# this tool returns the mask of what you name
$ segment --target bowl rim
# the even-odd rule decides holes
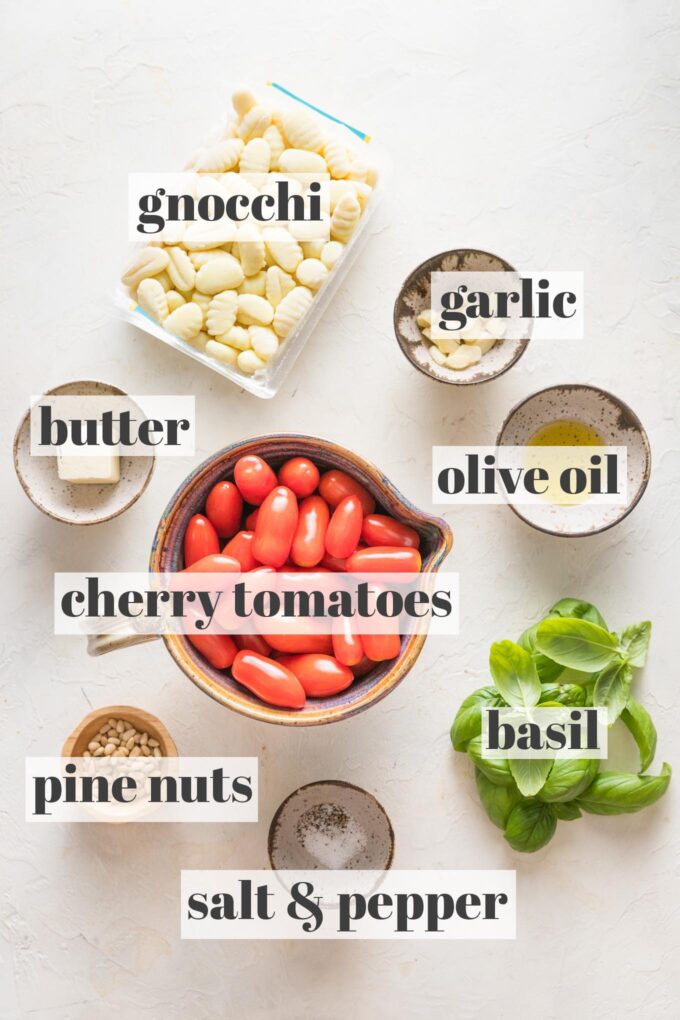
[[[275,828],[285,808],[292,799],[303,791],[318,786],[334,786],[357,791],[374,803],[384,817],[387,824],[389,843],[389,854],[383,870],[388,871],[392,867],[395,851],[395,832],[389,814],[382,804],[374,794],[362,787],[344,780],[334,779],[326,779],[313,781],[303,784],[286,796],[276,809],[269,826],[267,840],[267,850],[269,862],[272,871],[278,872],[286,869],[281,869],[276,866],[273,859],[273,844],[275,833]]]
[[[160,519],[153,539],[149,562],[149,571],[156,572],[165,534],[182,499],[193,484],[219,460],[239,456],[239,451],[258,452],[252,447],[274,444],[300,444],[300,450],[290,456],[311,455],[311,446],[316,448],[317,456],[323,459],[324,453],[331,452],[344,462],[344,469],[352,474],[352,462],[358,463],[379,489],[392,493],[401,506],[418,518],[421,523],[434,525],[440,536],[425,573],[435,573],[453,546],[453,533],[447,521],[421,510],[404,497],[398,489],[370,461],[332,441],[299,433],[274,433],[240,440],[215,452],[195,468],[173,494]],[[253,701],[237,692],[219,687],[203,674],[186,655],[181,635],[162,635],[165,645],[178,667],[201,690],[222,705],[256,721],[298,727],[328,724],[352,717],[381,700],[401,682],[415,664],[428,634],[411,634],[391,669],[378,683],[365,692],[360,701],[328,708],[321,703],[319,707],[304,714]]]
[[[76,527],[89,527],[107,522],[121,515],[137,502],[147,489],[156,466],[156,456],[153,450],[148,453],[150,464],[142,485],[123,506],[113,512],[101,517],[78,521],[55,512],[37,498],[28,485],[19,462],[19,445],[22,433],[31,413],[32,407],[29,407],[22,417],[15,431],[13,442],[13,461],[15,473],[24,492],[34,506],[41,512],[55,521]],[[41,396],[57,395],[64,387],[78,385],[88,385],[103,386],[109,389],[113,395],[128,396],[126,392],[117,386],[102,380],[82,379],[62,383],[45,391]]]
[[[66,758],[74,758],[73,751],[84,730],[91,724],[100,719],[113,716],[124,717],[126,713],[132,713],[145,719],[155,730],[159,735],[159,742],[164,745],[164,752],[166,757],[179,757],[178,750],[174,740],[161,720],[151,712],[133,705],[112,705],[94,709],[81,719],[79,723],[74,727],[62,746],[61,757]]]
[[[511,503],[507,504],[519,519],[539,532],[562,539],[585,538],[608,531],[623,521],[632,511],[641,499],[648,485],[651,473],[651,448],[647,433],[639,417],[625,401],[611,392],[596,385],[584,383],[566,383],[547,386],[535,391],[518,401],[507,414],[498,432],[495,445],[500,447],[503,434],[514,415],[529,401],[545,393],[553,391],[589,390],[608,399],[629,417],[641,438],[645,452],[645,461],[642,481],[634,498],[621,515],[614,520],[595,529],[585,531],[559,532],[543,527],[525,517],[517,506]]]
[[[512,272],[517,272],[514,266],[498,255],[485,249],[471,248],[462,248],[443,251],[427,258],[417,265],[407,276],[403,281],[396,298],[393,309],[393,329],[400,349],[407,361],[427,378],[441,384],[462,386],[479,385],[490,382],[498,378],[510,370],[524,354],[531,338],[522,338],[517,352],[506,365],[493,374],[479,379],[472,379],[440,378],[434,374],[412,357],[410,350],[411,345],[402,337],[398,324],[398,306],[404,292],[412,283],[414,279],[430,262],[439,261],[447,256],[468,253],[472,253],[496,259],[505,267],[505,271]]]

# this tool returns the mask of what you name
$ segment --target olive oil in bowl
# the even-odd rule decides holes
[[[551,482],[543,497],[545,501],[558,506],[574,506],[583,504],[588,498],[588,493],[572,494],[565,493],[557,481],[562,471],[572,465],[573,456],[565,452],[561,454],[557,448],[578,447],[604,447],[606,443],[598,432],[591,426],[577,419],[558,419],[540,427],[528,441],[528,447],[539,448],[553,448],[554,452],[549,454],[527,453],[528,466],[537,467],[546,467],[550,469]]]

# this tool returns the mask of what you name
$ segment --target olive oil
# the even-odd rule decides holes
[[[606,445],[604,441],[594,428],[576,419],[559,419],[540,428],[529,440],[528,445],[548,447],[555,446],[602,446]]]

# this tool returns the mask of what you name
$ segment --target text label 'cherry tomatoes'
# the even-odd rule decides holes
[[[372,514],[375,509],[375,500],[362,485],[349,475],[339,469],[332,469],[324,474],[320,479],[319,488],[320,495],[324,498],[331,507],[335,507],[346,497],[352,495],[358,496],[362,504],[364,514]]]
[[[367,546],[398,546],[419,549],[420,537],[415,530],[385,515],[371,514],[364,517],[362,526],[361,537]]]
[[[297,457],[284,462],[279,471],[279,483],[291,489],[298,498],[304,498],[313,494],[319,485],[320,477],[318,469],[309,459],[302,457]]]
[[[338,504],[333,513],[326,534],[326,550],[330,555],[340,559],[349,557],[356,550],[362,530],[363,513],[361,501],[357,495],[351,495],[346,497]]]
[[[252,505],[259,506],[277,484],[277,479],[275,473],[263,459],[255,455],[246,455],[237,460],[234,470],[234,480],[244,500]]]
[[[337,661],[333,656],[321,654],[284,655],[277,660],[283,666],[291,671],[298,679],[308,697],[326,697],[340,692],[350,686],[354,679],[351,669]]]
[[[281,568],[288,558],[298,522],[298,504],[294,493],[286,486],[277,486],[267,496],[260,507],[257,520],[252,550],[255,557],[261,564]]]
[[[206,556],[220,554],[220,542],[216,531],[212,523],[204,515],[196,514],[189,521],[184,538],[184,555],[185,567],[189,567]]]
[[[325,541],[330,515],[328,507],[324,500],[318,496],[309,496],[300,503],[297,526],[291,548],[291,558],[296,565],[303,567],[312,567],[319,564],[325,554]]]
[[[213,525],[219,537],[223,539],[230,538],[239,530],[243,506],[243,499],[236,485],[228,481],[222,481],[215,485],[209,493],[206,503],[206,515]]]
[[[304,707],[306,699],[304,688],[294,674],[274,660],[249,650],[241,650],[236,654],[232,666],[232,673],[235,679],[263,701],[278,707],[297,709]]]

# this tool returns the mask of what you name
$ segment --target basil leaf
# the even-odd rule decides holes
[[[618,772],[602,772],[585,792],[577,799],[579,807],[589,813],[603,815],[617,815],[637,812],[653,804],[664,795],[670,782],[672,769],[664,762],[660,776],[652,776]]]
[[[509,758],[510,771],[514,778],[518,788],[523,795],[529,797],[536,795],[543,786],[554,764],[554,759]]]
[[[651,621],[645,621],[625,628],[619,636],[621,647],[624,654],[634,667],[642,668],[645,664],[651,633]]]
[[[497,691],[494,687],[484,687],[475,691],[464,699],[457,713],[451,728],[450,735],[453,746],[456,751],[465,751],[469,740],[481,734],[482,728],[482,706],[500,706],[504,704]]]
[[[553,808],[558,819],[567,821],[571,820],[575,820],[582,817],[582,812],[575,801],[561,803],[557,802],[552,804]]]
[[[495,684],[503,699],[508,705],[518,707],[532,707],[537,704],[541,691],[541,686],[535,666],[529,653],[516,643],[508,640],[492,644],[490,652],[490,669]]]
[[[633,672],[631,667],[624,659],[612,663],[598,674],[593,693],[593,706],[607,708],[609,727],[613,724],[626,706],[630,696]]]
[[[523,852],[534,852],[547,844],[554,834],[557,822],[556,813],[551,805],[535,800],[531,801],[522,801],[513,808],[509,816],[505,830],[505,838],[513,849]]]
[[[485,758],[482,754],[482,739],[479,735],[468,742],[466,750],[476,767],[494,784],[507,787],[514,787],[515,783],[509,765],[509,759],[495,759]]]
[[[653,762],[657,741],[657,733],[651,717],[645,708],[633,699],[629,699],[626,707],[621,714],[621,719],[632,735],[639,749],[641,763],[640,772],[645,772]]]
[[[615,636],[596,624],[581,619],[553,617],[542,621],[537,627],[537,643],[539,650],[550,658],[564,666],[587,672],[598,672],[603,669],[618,656],[618,642]]]
[[[587,691],[580,684],[543,684],[541,694],[539,701],[539,705],[543,705],[547,702],[554,702],[560,705],[567,706],[585,706],[587,698]]]
[[[536,644],[536,633],[538,624],[536,624],[524,631],[518,640],[518,644],[530,654],[534,662],[541,683],[551,683],[557,679],[563,671],[563,667],[557,663],[554,662],[538,651]]]
[[[592,604],[583,600],[571,598],[563,598],[553,605],[549,611],[549,616],[555,617],[585,619],[601,627],[606,630],[608,629],[604,619],[597,608]]]
[[[546,782],[538,795],[541,800],[548,802],[564,802],[571,801],[590,786],[596,777],[599,769],[599,761],[595,759],[566,759],[562,758],[556,760]]]
[[[501,829],[505,829],[510,812],[521,799],[521,795],[516,788],[504,787],[496,785],[483,774],[480,769],[475,769],[475,778],[478,791],[482,805],[492,823]]]

